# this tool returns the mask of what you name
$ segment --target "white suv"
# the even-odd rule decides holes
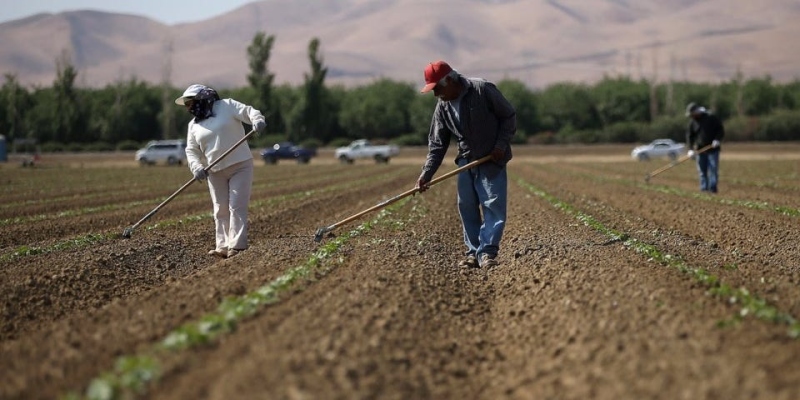
[[[153,165],[160,162],[164,162],[169,165],[181,165],[186,159],[186,142],[183,140],[162,140],[158,141],[152,141],[147,144],[145,148],[138,150],[135,155],[135,160],[142,165]]]

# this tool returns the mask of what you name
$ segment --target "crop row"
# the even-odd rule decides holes
[[[321,277],[343,261],[339,249],[352,238],[372,229],[374,224],[379,223],[389,230],[405,224],[412,216],[407,215],[401,220],[397,218],[385,218],[393,209],[401,207],[400,203],[381,213],[375,220],[368,222],[328,243],[317,252],[311,255],[305,264],[291,269],[267,285],[244,295],[226,299],[216,311],[183,325],[169,334],[146,352],[138,355],[121,357],[112,370],[102,374],[92,381],[86,393],[87,398],[111,399],[134,393],[143,393],[164,372],[165,364],[160,361],[164,353],[190,349],[214,342],[221,335],[231,331],[239,321],[252,315],[258,310],[280,301],[281,295],[289,290],[298,290],[297,285]],[[591,215],[552,195],[522,178],[516,177],[517,184],[564,213],[608,237],[610,241],[620,243],[651,261],[680,272],[706,288],[708,293],[738,308],[736,314],[729,320],[719,322],[720,327],[750,317],[762,320],[787,325],[789,337],[796,338],[800,333],[800,327],[794,317],[778,309],[744,287],[733,288],[707,270],[693,266],[679,256],[666,253],[653,244],[629,234],[608,227]],[[81,398],[76,394],[71,394],[71,398]]]
[[[66,399],[74,399],[111,400],[144,394],[170,367],[165,359],[170,355],[212,343],[222,335],[232,332],[238,323],[250,317],[262,309],[278,302],[288,294],[300,290],[329,273],[344,260],[340,250],[353,238],[365,234],[379,224],[392,230],[408,222],[409,215],[402,221],[392,217],[393,212],[411,200],[407,198],[380,211],[374,218],[327,242],[310,255],[304,263],[289,269],[271,282],[243,295],[225,298],[214,312],[208,313],[193,321],[187,322],[171,332],[158,342],[136,355],[127,355],[119,357],[112,369],[102,373],[92,380],[84,394],[70,393],[65,396]]]
[[[641,190],[658,192],[673,195],[701,200],[707,202],[741,207],[758,210],[773,211],[780,214],[793,217],[800,217],[800,209],[792,206],[777,204],[772,204],[766,201],[730,198],[701,192],[694,190],[689,190],[667,185],[662,185],[651,183],[644,183],[640,181],[614,177],[610,174],[598,174],[597,171],[591,172],[577,172],[567,169],[559,168],[559,173],[574,177],[578,176],[602,184],[614,184],[636,188]],[[555,172],[555,170],[547,166],[541,168]]]
[[[800,189],[797,178],[800,172],[798,160],[773,160],[769,161],[749,160],[738,160],[728,161],[722,160],[720,168],[720,183],[725,190],[742,191],[746,193],[755,188],[778,194],[796,194]],[[633,164],[629,163],[573,163],[566,166],[572,169],[579,169],[600,175],[627,178],[642,182],[644,177],[663,166],[640,163]],[[651,181],[665,182],[671,185],[697,189],[697,171],[693,161],[688,160],[653,177]]]
[[[48,246],[39,246],[23,245],[6,253],[0,255],[0,261],[9,261],[31,256],[95,245],[111,240],[119,240],[119,232],[107,230],[99,233],[92,233],[62,240]],[[252,210],[262,209],[289,202],[296,201],[337,191],[349,187],[366,183],[376,178],[371,176],[349,181],[345,183],[338,183],[316,189],[302,190],[251,202],[250,206]],[[208,211],[175,219],[163,219],[142,228],[144,230],[158,230],[180,225],[190,224],[209,219],[213,216]],[[379,176],[376,179],[390,179],[399,173],[396,171],[390,171]]]
[[[573,165],[557,169],[548,165],[537,169],[535,182],[542,183],[602,217],[609,224],[613,224],[617,230],[646,234],[666,249],[715,270],[730,284],[736,287],[756,288],[774,304],[778,304],[792,314],[798,312],[796,281],[798,275],[792,254],[797,245],[795,237],[796,225],[789,221],[798,215],[797,208],[746,199],[747,194],[760,195],[758,190],[744,188],[738,193],[741,198],[730,198],[728,194],[712,195],[660,185],[647,184],[618,177],[604,169],[588,171],[588,165]],[[789,201],[789,197],[775,195],[778,201]]]
[[[118,188],[113,184],[121,179],[120,170],[116,170],[116,179],[104,183],[92,184],[84,184],[80,187],[65,194],[59,194],[59,190],[65,183],[40,187],[36,193],[27,193],[17,194],[18,201],[7,200],[0,208],[0,215],[14,215],[0,220],[0,226],[66,216],[90,214],[94,212],[141,206],[156,201],[152,194],[168,190],[170,184],[176,189],[186,181],[184,174],[178,175],[173,171],[157,179],[141,180],[148,178],[127,177],[123,179],[130,182],[127,187]],[[268,180],[258,178],[254,180],[253,193],[269,188],[280,187],[296,182],[307,184],[329,180],[328,174],[319,174],[319,169],[307,169],[295,174],[272,177]],[[183,193],[180,199],[194,199],[204,197],[206,192]],[[349,172],[355,175],[371,171],[363,169]],[[86,176],[92,176],[97,172],[93,171]]]
[[[734,288],[723,282],[716,276],[704,268],[693,267],[679,256],[672,255],[664,252],[654,245],[608,227],[592,216],[549,194],[542,189],[518,177],[517,183],[526,188],[532,193],[544,199],[554,207],[575,218],[584,224],[607,236],[612,241],[620,241],[628,248],[644,255],[651,260],[667,267],[673,268],[691,277],[696,282],[706,287],[711,294],[733,305],[738,305],[739,309],[733,320],[739,319],[750,316],[766,321],[788,325],[787,334],[792,338],[800,338],[800,323],[791,315],[778,309],[745,287]]]

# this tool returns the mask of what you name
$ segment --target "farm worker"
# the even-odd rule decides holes
[[[481,78],[469,78],[461,75],[444,61],[435,61],[424,68],[425,85],[420,92],[425,93],[432,90],[438,101],[434,110],[428,137],[428,155],[416,184],[420,192],[424,192],[443,160],[452,138],[457,141],[458,153],[454,161],[459,167],[490,154],[491,160],[459,174],[457,180],[457,202],[463,230],[463,236],[466,247],[465,258],[458,263],[462,267],[492,267],[498,264],[497,257],[506,221],[507,205],[507,176],[506,165],[512,157],[510,141],[516,130],[516,111],[494,84]]]
[[[214,89],[200,84],[193,84],[187,88],[181,96],[175,100],[176,104],[185,106],[188,112],[194,116],[188,125],[186,154],[189,168],[197,181],[207,180],[212,202],[216,233],[215,249],[209,251],[210,255],[225,258],[229,258],[248,248],[248,207],[251,191],[254,167],[252,153],[245,141],[220,161],[207,174],[205,168],[238,142],[246,134],[241,123],[250,124],[257,133],[263,130],[266,125],[265,118],[259,110],[232,99],[221,99]]]
[[[723,125],[718,117],[712,114],[705,108],[694,103],[690,103],[686,110],[686,115],[690,120],[686,135],[686,142],[689,149],[688,155],[696,159],[697,169],[699,174],[700,190],[717,194],[718,186],[718,178],[720,147],[720,142],[725,134]],[[696,155],[697,150],[709,145],[713,146],[708,150]]]

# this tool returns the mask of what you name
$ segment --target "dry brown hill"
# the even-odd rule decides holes
[[[780,81],[800,78],[800,53],[792,38],[800,37],[800,25],[793,23],[800,15],[800,1],[792,0],[593,0],[331,0],[312,3],[287,0],[256,1],[228,13],[201,22],[169,26],[138,16],[87,11],[36,15],[0,25],[0,73],[13,73],[25,84],[50,85],[55,75],[55,59],[66,49],[80,71],[79,84],[93,87],[133,76],[152,82],[168,81],[179,87],[196,81],[221,87],[244,86],[247,72],[246,48],[259,29],[277,37],[268,68],[276,74],[276,82],[299,83],[308,69],[306,49],[311,38],[319,37],[331,83],[357,84],[381,77],[420,82],[424,64],[442,57],[466,74],[496,79],[511,76],[537,88],[558,81],[594,82],[605,74],[627,74],[663,80],[671,78],[698,81],[729,80],[739,67],[746,76],[770,75]]]

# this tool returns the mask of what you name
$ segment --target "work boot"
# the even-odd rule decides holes
[[[480,267],[485,268],[489,268],[497,266],[499,264],[495,257],[488,254],[482,254],[480,258]]]
[[[464,259],[459,262],[459,267],[466,268],[477,268],[478,266],[478,261],[477,259],[474,255],[470,254]]]
[[[227,258],[229,255],[228,251],[224,249],[213,249],[215,250],[210,250],[208,253],[209,255],[221,258]]]

